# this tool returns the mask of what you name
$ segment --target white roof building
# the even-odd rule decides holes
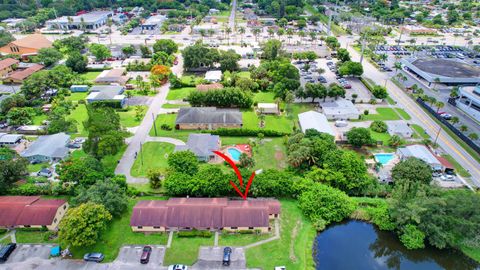
[[[407,123],[401,120],[399,121],[386,121],[387,126],[388,128],[387,130],[390,135],[397,135],[404,138],[408,138],[412,137],[413,133],[413,131]]]
[[[335,100],[328,102],[323,102],[319,104],[322,109],[323,114],[330,120],[341,120],[354,119],[358,119],[360,114],[358,110],[351,101],[342,98],[342,99]]]
[[[326,133],[331,135],[335,137],[336,135],[332,128],[328,122],[327,117],[323,114],[318,112],[312,111],[307,111],[309,112],[305,112],[298,115],[299,121],[300,126],[303,133],[304,132],[305,133],[307,129],[313,129],[318,131],[319,132]]]
[[[259,103],[258,102],[257,107],[258,112],[266,114],[278,114],[279,112],[278,105],[275,103]]]
[[[222,78],[222,71],[218,70],[213,70],[211,71],[207,71],[205,75],[205,80],[209,82],[220,82]]]
[[[16,145],[20,142],[23,137],[23,135],[19,134],[14,134],[0,133],[0,146],[12,146]]]
[[[435,156],[426,146],[416,144],[418,145],[410,145],[403,147],[397,149],[397,154],[399,155],[402,160],[412,157],[420,159],[424,161],[431,166],[433,170],[442,170],[442,165],[441,163]]]
[[[167,18],[166,16],[162,15],[153,15],[155,16],[151,16],[147,19],[145,21],[142,25],[142,30],[154,30],[156,27],[160,27]]]
[[[52,29],[52,28],[67,29],[65,30],[72,29],[79,29],[83,27],[87,29],[93,30],[98,28],[106,24],[109,17],[113,16],[113,11],[94,11],[76,16],[63,16],[59,18],[47,21],[46,24],[47,28]]]

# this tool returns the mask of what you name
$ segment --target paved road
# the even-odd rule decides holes
[[[131,177],[130,170],[134,163],[135,159],[135,153],[140,152],[140,145],[146,142],[153,124],[153,119],[159,114],[166,113],[170,111],[161,108],[166,102],[166,97],[168,93],[170,85],[169,82],[161,87],[158,93],[154,98],[141,124],[137,127],[134,137],[130,138],[128,146],[115,171],[116,174],[125,174],[128,183],[146,183],[149,181],[145,178],[141,178]],[[180,54],[178,57],[178,64],[172,68],[173,73],[180,77],[183,72],[183,59]]]
[[[379,84],[383,84],[387,79],[387,86],[389,94],[398,104],[402,108],[406,110],[412,118],[412,121],[422,126],[431,137],[435,138],[440,126],[426,113],[403,91],[389,80],[389,75],[381,72],[368,62],[369,61],[363,60],[364,71],[364,75]],[[453,139],[449,136],[446,132],[442,131],[439,136],[437,142],[440,146],[443,149],[456,160],[466,169],[471,173],[473,182],[480,187],[480,164]],[[360,57],[359,53],[349,46],[348,49],[354,61],[359,61]],[[344,37],[339,38],[343,48],[350,40]]]
[[[229,21],[229,26],[232,30],[232,32],[235,28],[236,9],[237,5],[237,0],[233,0],[232,5],[231,14],[230,12]]]

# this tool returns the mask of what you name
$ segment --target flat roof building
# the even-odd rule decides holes
[[[478,121],[480,121],[480,86],[470,86],[466,87],[459,87],[459,97],[456,101],[456,106],[468,114],[473,118]]]
[[[14,134],[0,133],[0,146],[10,147],[18,145],[21,141],[23,137],[23,135],[19,134]]]
[[[274,103],[258,103],[257,106],[257,111],[262,114],[279,114],[280,112],[279,107],[278,109],[278,104]]]
[[[341,120],[358,119],[360,114],[358,110],[353,103],[349,100],[341,98],[340,99],[327,102],[320,102],[319,104],[322,109],[323,114],[330,120]]]
[[[86,98],[87,102],[90,103],[101,101],[105,101],[118,102],[120,103],[120,107],[124,107],[126,100],[126,96],[122,93],[124,93],[125,87],[121,86],[111,85],[95,85],[90,88],[90,94]]]
[[[298,115],[300,127],[303,133],[304,133],[309,129],[313,129],[319,132],[326,133],[331,135],[335,137],[336,135],[332,128],[328,122],[327,118],[324,114],[314,111],[310,111],[302,113]]]
[[[144,21],[141,26],[142,30],[153,30],[160,27],[163,23],[163,22],[167,20],[167,17],[163,15],[155,15],[151,16]]]
[[[113,11],[93,11],[88,13],[87,13],[76,16],[63,16],[59,18],[47,21],[46,24],[47,28],[52,29],[61,29],[66,30],[77,29],[81,29],[86,28],[84,29],[94,30],[106,24],[108,20],[108,18],[113,16]]]
[[[209,82],[216,83],[216,82],[220,82],[222,78],[222,71],[218,70],[214,70],[210,71],[207,71],[204,79]]]

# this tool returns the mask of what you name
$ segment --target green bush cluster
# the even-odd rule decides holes
[[[209,133],[214,135],[225,136],[248,136],[255,137],[259,135],[257,134],[262,134],[266,137],[283,137],[281,136],[289,135],[289,133],[276,131],[275,130],[261,129],[236,128],[232,129],[226,128],[220,128],[216,130],[211,131],[213,130],[204,131],[205,133]]]
[[[178,237],[187,238],[199,237],[208,238],[212,237],[212,232],[208,231],[201,231],[194,229],[190,231],[181,231],[177,233]]]
[[[246,92],[238,88],[223,88],[225,89],[206,91],[207,92],[192,91],[187,98],[190,104],[194,107],[209,106],[227,108],[249,108],[253,105],[253,100],[252,96],[250,92]]]

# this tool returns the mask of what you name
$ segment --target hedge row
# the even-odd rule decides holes
[[[262,134],[266,137],[281,137],[286,135],[290,135],[290,133],[275,131],[276,130],[260,129],[236,128],[232,129],[226,128],[220,128],[216,130],[206,130],[201,132],[222,136],[257,136],[261,133]]]
[[[209,231],[201,231],[194,229],[190,231],[182,231],[178,232],[178,237],[190,238],[191,237],[201,237],[208,238],[212,237],[212,233]]]

